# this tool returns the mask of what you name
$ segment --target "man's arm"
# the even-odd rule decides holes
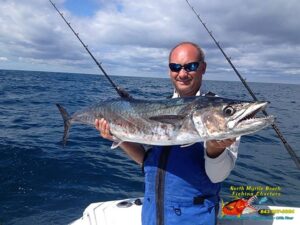
[[[123,142],[119,147],[124,150],[125,153],[136,162],[141,165],[142,165],[144,159],[145,151],[144,147],[141,144],[129,142]],[[111,141],[113,141],[113,136],[111,135],[109,125],[107,121],[102,118],[103,119],[98,120],[97,118],[95,121],[95,125],[96,129],[100,131],[100,134],[102,137]]]
[[[208,176],[213,183],[221,182],[227,178],[234,167],[238,152],[238,148],[240,141],[240,136],[236,140],[228,139],[220,141],[207,141],[204,146],[206,150],[205,153],[205,169]]]

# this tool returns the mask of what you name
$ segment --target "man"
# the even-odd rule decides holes
[[[234,166],[237,156],[237,149],[239,142],[231,139],[225,140],[214,140],[203,143],[196,143],[190,146],[154,146],[146,152],[141,144],[133,143],[122,143],[120,146],[130,157],[138,163],[144,166],[145,176],[145,193],[142,214],[142,224],[145,225],[191,225],[195,224],[210,225],[216,224],[216,217],[218,212],[220,184],[230,173]],[[204,54],[201,48],[195,44],[190,42],[183,42],[174,47],[171,51],[169,57],[170,78],[175,88],[173,98],[200,95],[200,89],[202,82],[202,77],[206,69],[206,64],[204,60]],[[94,121],[96,127],[101,133],[101,137],[112,140],[112,137],[109,131],[109,124],[103,119]]]

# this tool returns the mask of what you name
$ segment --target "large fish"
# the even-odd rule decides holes
[[[235,100],[217,97],[198,96],[196,97],[177,98],[162,100],[117,99],[101,102],[85,109],[77,112],[70,116],[67,112],[61,105],[57,104],[64,120],[64,130],[63,143],[66,144],[70,127],[72,123],[78,122],[94,126],[94,122],[96,118],[105,118],[109,123],[111,132],[115,139],[113,146],[114,147],[125,141],[153,145],[186,145],[201,141],[227,139],[256,132],[273,123],[275,117],[271,116],[258,118],[254,117],[257,112],[265,108],[268,102],[260,101],[255,102]]]

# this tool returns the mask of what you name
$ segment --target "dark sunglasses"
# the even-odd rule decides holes
[[[198,62],[190,62],[192,63],[184,64],[184,65],[173,63],[169,63],[169,67],[172,72],[178,72],[183,68],[184,70],[188,72],[195,71],[198,69],[200,63]]]

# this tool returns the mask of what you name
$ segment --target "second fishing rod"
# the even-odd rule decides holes
[[[186,0],[187,3],[200,22],[213,40],[216,45],[222,53],[225,58],[241,81],[252,97],[255,101],[258,101],[257,97],[254,94],[244,78],[242,77],[236,68],[222,48],[219,43],[215,38],[212,33],[207,27],[200,17],[200,16],[193,7],[188,0]],[[298,169],[300,169],[300,159],[284,137],[280,130],[275,123],[274,124],[273,122],[272,127],[285,147],[287,151],[288,152],[295,163]],[[264,110],[262,111],[265,116],[268,116],[268,113]]]

